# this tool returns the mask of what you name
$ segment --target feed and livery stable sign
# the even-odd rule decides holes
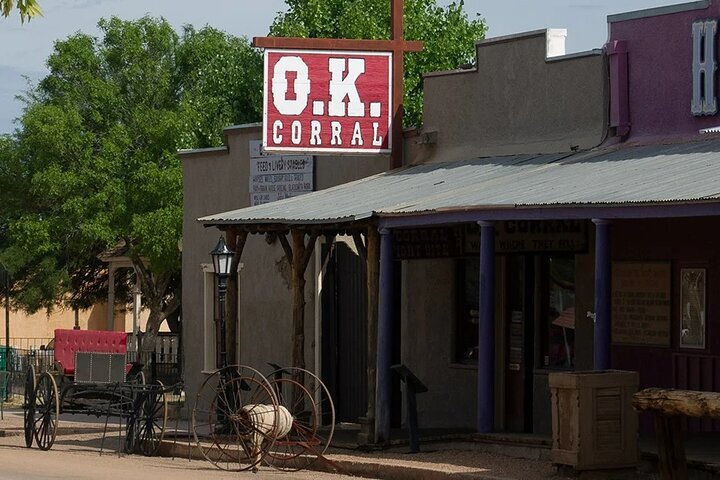
[[[392,52],[367,52],[266,49],[264,55],[264,114],[263,147],[266,152],[293,152],[370,154],[391,152]]]
[[[260,141],[250,141],[250,167],[249,184],[250,202],[251,206],[259,205],[312,192],[314,188],[314,158],[310,155],[277,155],[267,154],[262,151]]]

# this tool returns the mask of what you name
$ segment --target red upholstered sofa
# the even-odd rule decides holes
[[[54,358],[66,375],[74,375],[75,371],[75,352],[127,353],[127,334],[123,332],[108,331],[56,329],[54,341]]]

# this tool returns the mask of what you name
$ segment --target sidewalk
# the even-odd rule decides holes
[[[402,437],[402,432],[396,432],[388,449],[365,451],[359,450],[355,444],[356,430],[338,427],[331,447],[324,458],[315,462],[311,468],[315,470],[383,480],[554,480],[564,478],[557,473],[550,460],[550,443],[548,437],[505,434],[484,435],[435,431],[421,433],[420,453],[410,454],[407,440]],[[693,479],[720,478],[720,466],[713,463],[720,450],[720,437],[713,435],[687,442],[688,462]],[[65,444],[75,442],[95,448],[99,447],[105,421],[94,417],[70,416],[62,415],[59,426],[58,441]],[[197,449],[185,422],[176,423],[169,418],[165,438],[160,452],[162,456],[206,462]],[[653,472],[657,461],[652,438],[642,438],[640,444],[642,452],[640,469],[635,474],[603,472],[592,475],[593,479],[631,478],[650,479],[660,478]],[[1,436],[10,436],[2,442],[22,445],[22,408],[10,407],[5,409],[5,419],[0,425]],[[105,446],[106,451],[112,452],[122,444],[117,419],[110,419]],[[279,475],[292,480],[293,474]]]

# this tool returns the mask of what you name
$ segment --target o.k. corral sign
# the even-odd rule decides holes
[[[263,147],[266,152],[361,153],[389,153],[392,148],[392,52],[329,51],[311,50],[265,49]]]

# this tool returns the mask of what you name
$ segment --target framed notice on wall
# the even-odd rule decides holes
[[[680,306],[681,310],[680,315],[681,320],[679,342],[681,348],[705,348],[706,314],[706,269],[702,268],[680,268]]]
[[[671,266],[669,262],[614,262],[612,268],[612,341],[616,344],[628,344],[654,346],[670,346],[671,304]]]

